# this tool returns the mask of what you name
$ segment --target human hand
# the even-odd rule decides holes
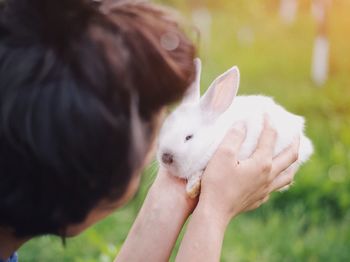
[[[186,190],[186,180],[176,177],[172,175],[164,168],[160,167],[156,178],[151,189],[153,196],[166,205],[171,205],[175,200],[178,208],[189,214],[187,215],[191,214],[198,202],[198,198],[194,199],[187,197]]]
[[[284,171],[298,159],[299,139],[275,158],[273,158],[273,152],[276,141],[277,134],[271,127],[265,118],[264,129],[259,140],[257,148],[250,158],[241,162],[237,161],[237,155],[245,137],[245,126],[236,126],[230,130],[210,162],[202,178],[202,186],[200,198],[197,208],[206,208],[220,219],[227,223],[235,216],[243,212],[257,208],[262,204],[268,200],[270,193],[289,185],[293,180],[296,170],[290,169],[282,174],[280,174]]]

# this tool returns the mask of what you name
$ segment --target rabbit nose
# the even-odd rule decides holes
[[[169,153],[163,153],[162,158],[162,162],[165,164],[169,165],[173,163],[174,162],[173,155]]]

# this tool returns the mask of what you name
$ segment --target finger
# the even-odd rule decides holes
[[[297,170],[297,166],[292,166],[287,169],[287,170],[276,177],[273,181],[270,187],[270,192],[277,191],[282,189],[287,186],[288,186],[293,183],[294,178]]]
[[[299,135],[295,140],[292,145],[287,148],[274,158],[272,162],[272,169],[271,174],[273,179],[276,177],[294,163],[298,160],[298,156],[300,140],[300,139]]]
[[[246,207],[244,211],[249,211],[259,208],[259,207],[267,202],[268,202],[268,201],[270,197],[269,193],[267,196],[266,194],[266,196],[250,205],[247,208]]]
[[[247,207],[244,211],[245,212],[251,211],[256,209],[260,207],[260,202],[257,202]]]
[[[268,116],[265,113],[264,120],[264,126],[258,142],[257,148],[253,154],[252,158],[253,158],[259,161],[268,157],[272,158],[276,141],[277,137],[277,134],[275,130],[271,127]]]
[[[268,201],[270,197],[270,195],[267,195],[261,202],[261,204],[265,204],[267,201],[268,203]]]
[[[232,160],[236,162],[237,156],[237,154],[246,136],[246,128],[244,123],[242,122],[238,122],[240,123],[235,124],[227,133],[224,138],[218,149],[218,154],[220,155],[229,156]]]

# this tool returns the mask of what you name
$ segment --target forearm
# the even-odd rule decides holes
[[[177,189],[170,187],[162,190],[155,182],[148,194],[140,211],[118,256],[115,261],[146,261],[168,261],[178,236],[191,211],[186,199],[185,194],[179,194],[171,191]]]
[[[212,262],[215,261],[220,261],[220,256],[225,232],[228,221],[219,216],[217,216],[208,208],[198,206],[194,212],[189,223],[178,253],[176,259],[177,262],[186,261],[199,261],[203,262],[208,261]]]

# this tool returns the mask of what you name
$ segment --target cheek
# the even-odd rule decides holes
[[[150,149],[147,154],[144,161],[143,166],[144,167],[145,167],[151,164],[151,163],[155,156],[157,152],[157,147],[158,149],[156,141],[153,141],[153,142],[150,147]]]
[[[140,183],[140,175],[138,174],[134,176],[134,177],[130,183],[128,188],[126,192],[120,201],[120,205],[124,205],[125,204],[129,201],[130,201],[137,191],[139,187]]]
[[[97,222],[103,219],[112,213],[117,209],[128,202],[136,193],[140,183],[140,176],[138,175],[133,178],[128,187],[124,195],[114,203],[101,203],[101,205],[92,210],[84,221],[78,224],[72,225],[67,227],[66,232],[66,237],[73,237],[78,235],[91,226]]]

